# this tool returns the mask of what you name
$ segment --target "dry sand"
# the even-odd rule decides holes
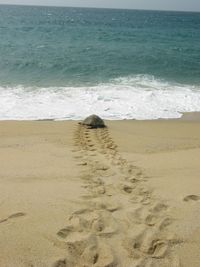
[[[108,129],[89,130],[77,125],[77,122],[53,122],[49,121],[27,122],[0,122],[0,254],[0,267],[80,267],[115,267],[200,267],[200,123],[197,117],[187,115],[184,120],[132,121],[107,122]]]

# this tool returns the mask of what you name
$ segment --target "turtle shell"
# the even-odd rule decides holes
[[[80,124],[87,126],[91,128],[103,128],[105,127],[105,123],[104,122],[99,116],[95,115],[92,115],[88,117]]]

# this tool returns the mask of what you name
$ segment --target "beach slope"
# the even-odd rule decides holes
[[[200,179],[199,175],[200,171],[199,159],[200,155],[200,124],[198,120],[179,120],[133,121],[107,121],[108,128],[88,130],[74,121],[64,121],[60,122],[44,121],[26,122],[8,121],[0,122],[0,186],[1,190],[0,199],[0,266],[9,267],[18,267],[33,266],[37,267],[86,266],[120,266],[127,267],[134,266],[173,267],[184,266],[199,267],[200,258],[199,254],[200,244]]]

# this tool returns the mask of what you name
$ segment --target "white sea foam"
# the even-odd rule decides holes
[[[81,119],[90,114],[96,113],[106,119],[147,119],[170,118],[180,118],[182,112],[189,112],[200,111],[200,86],[193,86],[176,84],[164,82],[153,78],[153,77],[138,75],[138,76],[115,79],[106,84],[102,84],[92,87],[63,87],[35,88],[31,87],[27,88],[20,86],[12,88],[4,87],[0,87],[0,120],[27,120],[50,119],[62,120],[63,119]]]

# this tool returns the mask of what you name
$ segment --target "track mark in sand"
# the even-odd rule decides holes
[[[199,201],[200,200],[200,196],[196,195],[189,195],[185,197],[182,199],[186,202],[193,201]]]
[[[6,218],[4,219],[0,219],[0,223],[2,223],[8,221],[8,220],[17,218],[25,216],[26,214],[22,212],[18,212],[13,214],[12,214]]]
[[[180,241],[168,232],[168,226],[172,223],[172,219],[168,215],[168,211],[169,207],[155,198],[152,192],[145,184],[145,176],[140,168],[132,165],[120,155],[117,146],[109,134],[108,128],[98,129],[88,129],[82,125],[78,125],[75,130],[74,138],[75,148],[73,151],[77,166],[80,170],[80,178],[86,191],[79,203],[83,208],[74,211],[68,219],[66,225],[57,232],[58,246],[66,249],[66,258],[58,260],[53,266],[56,267],[68,266],[72,267],[81,266],[89,266],[104,267],[108,266],[139,267],[155,267],[165,265],[167,260],[169,264],[164,266],[178,267],[177,260],[171,252],[172,246]]]

